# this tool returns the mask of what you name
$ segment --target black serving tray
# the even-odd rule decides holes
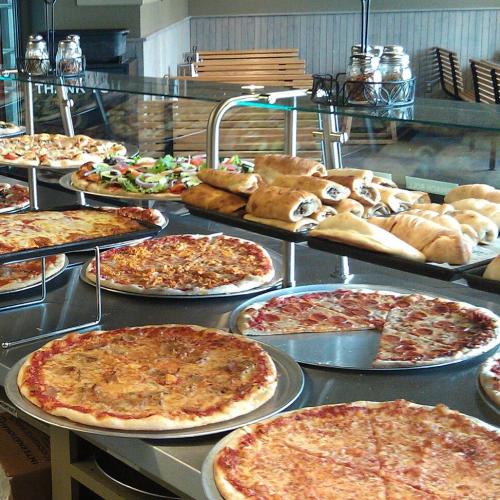
[[[373,251],[363,249],[353,246],[311,236],[308,240],[308,244],[311,248],[324,251],[338,255],[342,255],[350,257],[373,264],[380,265],[408,272],[448,281],[459,278],[461,274],[466,271],[485,266],[494,257],[491,257],[483,261],[470,263],[459,266],[454,266],[447,264],[441,264],[420,262],[400,257]]]
[[[488,279],[483,277],[483,274],[487,266],[486,265],[474,269],[467,272],[463,274],[463,277],[466,281],[470,287],[489,292],[500,294],[500,281]]]
[[[60,253],[75,251],[89,250],[97,246],[110,245],[127,241],[155,236],[162,228],[154,224],[144,221],[136,221],[144,227],[141,230],[108,236],[107,237],[95,238],[45,247],[23,250],[15,252],[0,254],[0,263],[25,260]],[[48,210],[41,210],[41,212],[50,212],[70,210],[88,210],[101,211],[96,207],[77,205],[70,205],[55,208]],[[18,214],[4,214],[0,217],[8,217]]]
[[[241,214],[234,215],[221,213],[216,211],[202,209],[186,204],[186,208],[190,211],[191,214],[229,225],[274,238],[280,239],[285,241],[297,243],[307,241],[307,231],[299,232],[294,232],[243,219]]]

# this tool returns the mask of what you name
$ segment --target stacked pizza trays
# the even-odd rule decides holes
[[[12,401],[31,415],[56,425],[83,431],[138,437],[182,437],[207,434],[235,428],[273,414],[289,405],[300,393],[303,381],[300,368],[279,351],[261,347],[257,342],[221,331],[194,325],[164,324],[96,331],[80,334],[73,333],[52,341],[22,360],[12,369],[6,382],[6,390]]]
[[[317,498],[334,500],[363,499],[491,499],[500,497],[500,434],[498,430],[484,423],[441,405],[434,407],[419,405],[402,400],[386,402],[357,402],[306,408],[284,414],[235,431],[218,443],[209,455],[203,466],[203,482],[206,495],[211,499],[292,499]]]
[[[253,242],[220,234],[210,235],[170,235],[107,251],[101,254],[101,284],[106,289],[139,295],[156,297],[169,296],[181,297],[186,296],[208,297],[218,295],[237,294],[258,289],[270,284],[276,284],[273,262],[268,252],[261,246]],[[83,270],[85,280],[95,284],[95,262],[93,259]]]
[[[314,287],[300,287],[293,292],[273,292],[247,302],[234,311],[231,320],[231,330],[246,335],[257,336],[265,342],[278,343],[286,348],[297,360],[312,364],[368,369],[414,368],[439,365],[462,361],[478,356],[495,348],[500,342],[500,319],[489,310],[461,302],[414,293],[393,292],[387,286],[382,289],[370,289],[361,284],[346,288],[341,285],[319,285]],[[278,338],[287,334],[288,343]],[[356,343],[356,336],[360,336],[360,341]]]

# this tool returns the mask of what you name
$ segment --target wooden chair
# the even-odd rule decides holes
[[[443,48],[435,47],[434,49],[439,71],[441,86],[444,92],[458,100],[473,102],[475,101],[475,97],[472,91],[465,90],[464,85],[462,72],[460,66],[459,59],[456,53]]]
[[[475,100],[480,103],[484,103],[496,105],[500,104],[500,65],[484,60],[477,60],[471,59],[470,61],[474,87]],[[497,138],[496,135],[491,138],[491,144],[489,164],[489,170],[495,170],[496,166],[497,148]]]
[[[470,62],[474,86],[475,102],[483,102],[491,104],[500,104],[500,65],[484,60],[477,60],[471,59]]]

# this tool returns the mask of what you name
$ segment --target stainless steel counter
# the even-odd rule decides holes
[[[403,398],[422,404],[444,403],[448,406],[496,425],[500,425],[500,417],[484,403],[478,391],[477,372],[481,358],[464,363],[442,368],[427,368],[417,371],[371,372],[303,367],[306,379],[304,392],[292,407],[361,400],[388,400]],[[219,436],[200,439],[155,441],[97,436],[82,434],[85,439],[138,469],[157,481],[175,488],[194,498],[203,498],[200,470],[203,460]],[[10,340],[29,336],[39,329],[46,331],[72,325],[93,315],[94,289],[80,280],[78,263],[90,258],[91,254],[72,254],[70,260],[74,266],[48,284],[49,293],[45,304],[16,310],[0,314],[0,336]],[[229,313],[248,297],[221,299],[148,299],[103,292],[103,315],[102,328],[108,328],[165,322],[196,323],[209,327],[227,328]],[[471,289],[461,285],[417,276],[351,260],[351,271],[356,273],[350,282],[399,286],[444,295],[491,309],[500,315],[500,301],[498,296]],[[169,203],[155,205],[169,214],[170,223],[163,233],[209,233],[223,231],[227,234],[249,238],[277,251],[281,242],[187,215],[182,215],[182,204]],[[299,245],[297,249],[297,284],[334,283],[330,276],[334,256]],[[0,384],[9,368],[19,359],[44,343],[40,342],[0,352]],[[41,206],[46,207],[48,202],[53,206],[74,202],[74,195],[58,192],[54,198],[52,189],[42,188]],[[15,298],[20,299],[32,296],[35,292],[24,292]]]

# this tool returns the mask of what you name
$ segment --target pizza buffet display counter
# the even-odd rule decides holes
[[[185,497],[204,499],[200,472],[203,461],[221,435],[185,439],[147,440],[72,432],[43,424],[42,428],[51,434],[54,499],[78,498],[79,484],[105,498],[143,498],[139,493],[130,494],[106,478],[95,466],[91,459],[91,449],[96,446],[139,471],[154,481]],[[444,403],[450,407],[495,425],[500,425],[500,416],[483,400],[478,387],[477,374],[482,357],[444,367],[391,371],[348,370],[303,366],[305,385],[302,393],[290,408],[360,400],[390,400],[403,398],[422,404]],[[103,329],[159,323],[188,323],[227,329],[230,312],[249,297],[186,299],[142,298],[103,292],[103,315],[101,325]],[[88,253],[70,254],[70,265],[67,270],[48,284],[48,297],[43,305],[2,313],[0,319],[0,336],[8,340],[27,337],[39,330],[48,331],[72,324],[89,314],[94,306],[94,289],[80,279],[80,264],[92,256]],[[353,260],[351,264],[352,283],[401,287],[471,302],[500,314],[499,296],[471,289],[461,284],[420,277]],[[170,222],[163,234],[221,232],[254,240],[272,250],[280,250],[280,241],[189,215],[181,203],[155,204],[169,217]],[[297,284],[335,283],[331,274],[334,257],[299,244],[297,248]],[[0,356],[0,383],[4,383],[7,372],[18,360],[45,343],[41,341],[1,351]],[[39,197],[45,206],[62,205],[72,201],[74,195],[42,186]],[[33,292],[23,292],[27,299]]]

